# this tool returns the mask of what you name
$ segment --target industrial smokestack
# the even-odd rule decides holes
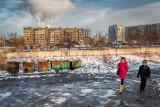
[[[58,16],[63,14],[67,12],[72,10],[74,7],[74,6],[71,2],[70,0],[27,0],[26,3],[30,8],[30,12],[32,16],[36,19],[37,23],[37,26],[42,27],[50,27],[51,21],[51,20],[54,16],[54,25],[56,28],[57,19],[58,21]]]
[[[54,26],[56,27],[58,17],[56,15],[54,18]]]

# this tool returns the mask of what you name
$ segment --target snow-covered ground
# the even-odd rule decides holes
[[[72,71],[68,70],[61,70],[60,72],[78,73],[89,73],[93,74],[98,73],[113,73],[115,74],[117,70],[116,68],[118,63],[120,62],[120,57],[121,59],[122,55],[112,55],[110,56],[83,56],[65,57],[55,57],[37,58],[27,58],[11,59],[7,59],[8,63],[9,61],[22,62],[28,62],[33,61],[35,62],[35,66],[36,72],[33,73],[35,74],[39,74],[38,69],[38,61],[45,60],[51,60],[49,61],[58,60],[82,60],[82,68],[76,69]],[[137,71],[140,65],[141,65],[144,58],[139,56],[131,55],[123,55],[123,57],[125,57],[128,63],[130,71]],[[152,55],[154,56],[145,58],[154,62],[148,62],[148,64],[151,68],[152,69],[158,69],[160,64],[160,60],[159,56],[155,55]],[[7,71],[1,71],[0,74],[2,76],[8,77],[10,75],[5,72]],[[47,73],[54,73],[54,70],[49,67],[49,71],[44,72]],[[21,66],[20,69],[20,74],[23,74],[23,66]],[[32,77],[34,77],[33,75]]]

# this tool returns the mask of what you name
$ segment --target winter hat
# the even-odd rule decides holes
[[[145,59],[144,58],[143,63],[147,63],[147,60]]]

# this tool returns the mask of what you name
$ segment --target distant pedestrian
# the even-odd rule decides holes
[[[125,58],[123,57],[122,56],[121,61],[118,65],[117,67],[118,71],[117,69],[117,76],[118,74],[121,80],[121,83],[119,92],[122,93],[122,92],[125,87],[125,82],[124,81],[126,77],[126,74],[129,70],[127,62]]]
[[[146,83],[148,78],[149,80],[151,73],[150,68],[147,64],[147,60],[143,60],[143,65],[140,66],[139,69],[137,76],[138,79],[140,75],[141,79],[140,88],[140,92],[145,91],[145,89]]]

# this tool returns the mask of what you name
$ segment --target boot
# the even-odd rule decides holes
[[[120,95],[122,93],[123,89],[123,85],[120,85],[120,91],[119,89]]]
[[[123,91],[125,88],[125,81],[123,84]]]

